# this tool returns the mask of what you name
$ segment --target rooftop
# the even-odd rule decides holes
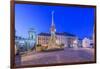
[[[69,36],[74,36],[76,35],[72,34],[65,32],[63,32],[59,33],[61,32],[56,32],[56,35],[60,35]],[[48,33],[42,33],[44,32],[40,33],[37,35],[44,36],[50,36],[52,34]]]

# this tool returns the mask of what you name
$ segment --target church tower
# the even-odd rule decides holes
[[[29,34],[29,39],[31,40],[35,40],[36,36],[36,33],[34,29],[32,28],[30,28],[28,32]]]
[[[27,43],[28,45],[27,44],[28,50],[30,50],[35,46],[36,42],[36,32],[34,28],[30,28],[28,32],[29,36]]]

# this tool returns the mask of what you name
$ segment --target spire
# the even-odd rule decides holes
[[[54,24],[54,11],[52,11],[52,27]]]
[[[51,28],[51,32],[55,32],[56,31],[54,23],[54,11],[52,11],[52,21]]]

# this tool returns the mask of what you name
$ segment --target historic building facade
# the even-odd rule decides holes
[[[56,33],[56,42],[58,45],[63,44],[64,44],[64,47],[75,47],[73,45],[73,41],[77,39],[78,38],[74,35],[64,32],[60,33]],[[38,36],[37,40],[37,44],[40,44],[42,46],[47,46],[49,42],[50,38],[50,33],[42,33],[38,34],[37,38]]]
[[[82,44],[83,48],[94,48],[94,45],[93,38],[89,38],[85,37],[82,41]]]
[[[32,28],[30,29],[29,29],[28,33],[29,37],[25,38],[17,36],[15,36],[15,46],[16,50],[21,50],[19,51],[24,52],[30,50],[34,47],[35,47],[36,41],[36,33],[34,29]]]

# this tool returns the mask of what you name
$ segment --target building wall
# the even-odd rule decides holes
[[[47,45],[49,41],[50,36],[38,36],[37,42],[39,43],[37,44],[46,45]]]
[[[56,35],[56,40],[57,38],[56,43],[59,44],[64,44],[65,47],[68,47],[72,45],[73,41],[75,38],[76,37],[72,37],[61,35]],[[45,46],[47,46],[50,38],[50,36],[48,36],[38,35],[37,44],[39,44],[43,46],[47,45]]]
[[[88,38],[84,38],[82,41],[82,45],[85,49],[86,48],[90,47],[90,40]]]

